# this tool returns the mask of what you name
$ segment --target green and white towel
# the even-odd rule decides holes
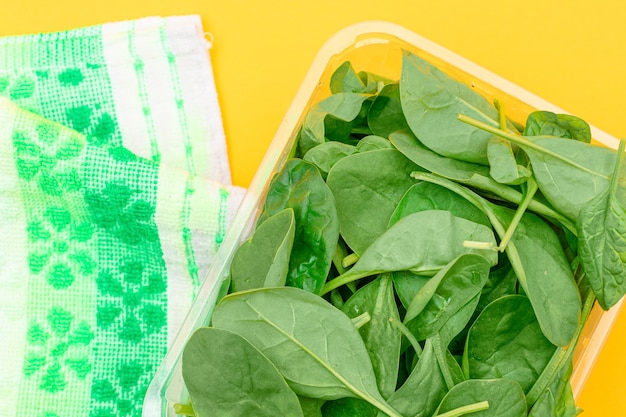
[[[244,191],[231,185],[228,159],[208,50],[199,16],[148,18],[50,34],[0,38],[0,341],[0,417],[83,417],[140,416],[144,392],[181,323]]]

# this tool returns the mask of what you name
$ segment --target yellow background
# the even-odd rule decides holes
[[[54,31],[151,15],[200,14],[205,27],[215,38],[211,52],[228,145],[234,184],[247,186],[318,49],[331,35],[344,26],[363,20],[385,20],[400,24],[477,63],[618,137],[626,136],[626,2],[605,0],[525,0],[521,1],[499,0],[417,0],[407,1],[385,0],[267,0],[263,1],[241,0],[204,1],[200,0],[0,0],[0,35]],[[614,327],[578,403],[584,409],[586,417],[626,417],[626,309]]]

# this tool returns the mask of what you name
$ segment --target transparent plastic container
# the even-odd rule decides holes
[[[328,40],[318,53],[276,134],[244,198],[232,224],[199,291],[197,298],[155,376],[146,394],[143,411],[143,417],[176,417],[173,406],[177,403],[187,404],[188,397],[181,374],[182,352],[187,341],[195,329],[208,324],[223,281],[227,275],[235,250],[250,234],[258,218],[271,177],[278,171],[291,154],[298,128],[309,108],[330,94],[329,85],[331,75],[339,65],[348,59],[357,71],[367,71],[396,80],[400,77],[402,51],[407,50],[421,57],[456,79],[472,87],[490,100],[496,98],[505,104],[508,118],[523,123],[529,113],[538,109],[561,113],[565,111],[462,57],[398,25],[377,21],[369,21],[346,27]],[[592,311],[574,356],[574,370],[571,380],[574,395],[578,396],[621,307],[621,302],[606,313],[597,306]],[[592,126],[592,135],[596,144],[616,148],[619,140]]]

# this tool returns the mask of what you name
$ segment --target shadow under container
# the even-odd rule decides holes
[[[182,376],[182,355],[186,342],[197,328],[208,325],[224,279],[228,277],[231,261],[236,250],[250,235],[261,212],[271,178],[293,153],[298,129],[309,109],[331,94],[329,87],[331,75],[344,61],[350,61],[356,71],[366,71],[397,81],[400,77],[403,50],[409,51],[428,61],[450,76],[468,85],[491,101],[497,99],[505,105],[508,119],[523,123],[529,114],[537,109],[561,113],[565,111],[462,57],[400,26],[386,22],[372,21],[352,25],[340,31],[327,41],[318,53],[277,132],[252,182],[191,308],[183,324],[150,385],[144,401],[143,417],[175,417],[174,403],[186,404],[189,400]],[[571,383],[575,398],[579,395],[598,354],[621,308],[622,301],[606,313],[596,304],[587,322],[574,355]],[[618,140],[591,125],[593,141],[596,145],[617,148]]]

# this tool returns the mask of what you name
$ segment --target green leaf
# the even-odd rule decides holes
[[[566,114],[558,114],[548,111],[535,111],[530,114],[527,119],[524,131],[524,136],[550,136],[573,139],[590,144],[591,138],[591,133],[589,124],[583,120],[575,116]]]
[[[368,135],[359,140],[356,146],[359,152],[365,152],[374,150],[385,149],[393,149],[394,147],[389,141],[389,140],[379,136],[373,135]]]
[[[399,321],[399,315],[395,301],[392,279],[389,274],[384,274],[360,289],[351,297],[347,300],[342,309],[350,318],[354,318],[366,312],[371,316],[370,321],[358,329],[364,342],[373,366],[379,390],[384,398],[388,398],[395,390],[397,379],[401,345],[401,333],[390,321],[391,316]]]
[[[447,392],[447,388],[442,374],[436,359],[431,342],[427,340],[425,344],[421,357],[405,382],[398,390],[389,397],[388,401],[390,405],[404,416],[419,417],[429,417],[433,414],[441,400]],[[382,417],[385,415],[379,413],[377,417]]]
[[[412,214],[400,220],[372,244],[350,270],[327,283],[322,292],[324,293],[352,281],[368,276],[386,272],[408,270],[420,274],[433,275],[455,258],[466,253],[474,253],[485,257],[491,266],[497,263],[497,255],[496,251],[468,248],[464,246],[464,241],[476,241],[495,245],[495,238],[490,228],[455,216],[446,211],[438,210],[430,210]]]
[[[343,93],[374,93],[376,90],[376,86],[368,85],[364,84],[363,80],[359,76],[354,70],[350,62],[346,61],[335,70],[330,79],[330,89],[332,94]]]
[[[623,149],[624,145],[620,143],[620,148],[609,187],[603,192],[598,195],[582,208],[577,222],[579,257],[589,283],[601,307],[607,310],[618,302],[626,292],[626,207],[618,192],[620,185],[622,188],[626,177],[622,173]]]
[[[350,155],[338,161],[328,174],[327,183],[335,198],[341,229],[341,234],[348,246],[356,253],[360,255],[382,234],[387,230],[388,221],[396,206],[404,194],[414,183],[409,174],[419,168],[400,153],[394,149],[383,149]]]
[[[286,416],[303,417],[302,411],[297,397],[287,384],[276,368],[261,352],[240,336],[227,330],[212,328],[200,328],[194,332],[184,348],[182,362],[182,373],[197,417],[220,416],[244,416],[248,415],[273,417],[278,416]],[[254,370],[253,378],[247,371]]]
[[[370,128],[373,134],[387,139],[391,133],[400,130],[408,130],[410,129],[405,118],[401,104],[399,83],[393,83],[385,86],[376,97],[369,109],[367,121]]]
[[[510,142],[498,137],[492,137],[488,143],[487,151],[490,167],[490,175],[498,182],[504,184],[520,184],[524,182],[531,176],[531,172],[526,168],[517,164],[516,156],[514,153]]]
[[[506,378],[517,382],[525,392],[529,391],[549,361],[556,349],[543,334],[535,316],[532,306],[527,297],[519,295],[509,295],[501,298],[488,305],[481,313],[471,327],[466,340],[466,346],[463,358],[463,367],[467,378],[477,379]]]
[[[378,410],[366,401],[356,398],[348,397],[326,402],[322,408],[322,413],[324,417],[376,417],[378,413]]]
[[[526,400],[523,392],[519,385],[515,382],[504,378],[500,379],[478,380],[470,380],[462,382],[451,389],[446,395],[442,401],[436,413],[443,417],[444,413],[450,412],[461,407],[479,403],[487,400],[489,404],[489,409],[470,413],[471,417],[526,417]],[[450,414],[453,415],[462,415],[460,414]]]
[[[464,84],[450,77],[440,70],[424,60],[406,51],[403,58],[400,82],[400,94],[402,106],[408,124],[413,132],[425,146],[441,155],[460,160],[488,165],[487,146],[492,134],[478,130],[457,121],[457,114],[465,114],[495,127],[499,126],[499,114],[489,101]]]
[[[299,396],[298,397],[303,414],[303,417],[322,417],[322,413],[321,409],[326,401],[324,400],[317,399]]]
[[[427,182],[418,182],[408,189],[393,212],[389,221],[389,226],[391,226],[404,217],[410,214],[426,210],[445,210],[450,212],[454,216],[466,219],[470,221],[491,227],[488,217],[480,210],[466,200],[446,188]]]
[[[346,93],[341,93],[334,94],[320,102],[310,110],[305,117],[300,134],[299,146],[303,155],[314,147],[322,143],[326,142],[324,122],[327,114],[337,119],[348,122],[353,120],[359,115],[362,105],[369,96],[364,94]]]
[[[557,153],[566,159],[574,162],[574,164],[566,163],[550,154],[530,148],[525,149],[530,159],[535,177],[540,189],[546,198],[553,206],[571,219],[577,219],[580,215],[581,210],[609,188],[611,171],[614,165],[616,154],[614,150],[588,144],[582,142],[546,137],[527,137],[533,144],[552,152]]]
[[[329,400],[350,396],[363,399],[393,417],[402,417],[387,405],[377,388],[373,368],[363,341],[347,316],[316,295],[296,288],[283,287],[279,288],[267,288],[232,294],[224,298],[214,311],[213,326],[233,331],[245,338],[265,355],[279,370],[289,385],[298,395]]]
[[[354,146],[339,142],[333,141],[329,141],[316,146],[308,151],[303,158],[304,160],[313,164],[317,167],[324,178],[325,178],[332,167],[341,159],[347,156],[358,152],[358,149]]]
[[[529,298],[544,334],[554,345],[565,346],[570,342],[575,332],[581,313],[581,299],[568,262],[557,235],[551,227],[536,215],[526,212],[522,217],[507,247],[506,252],[517,277],[525,293]],[[492,208],[496,216],[505,227],[509,225],[513,216],[513,210],[493,204]]]
[[[231,266],[232,291],[239,291],[256,288],[278,286],[284,286],[289,269],[289,260],[292,249],[295,233],[295,221],[293,209],[287,208],[270,217],[262,223],[259,226],[251,237],[239,247],[235,253]]]
[[[416,295],[407,309],[404,322],[418,340],[423,340],[433,336],[439,332],[450,319],[481,293],[482,288],[486,282],[489,274],[490,265],[487,259],[482,256],[473,254],[465,254],[450,262],[425,284]],[[475,308],[475,304],[469,313],[470,318]],[[462,323],[460,331],[466,324]]]
[[[287,276],[287,285],[305,289],[318,294],[323,286],[331,266],[339,235],[339,224],[333,196],[316,167],[309,163],[298,159],[291,159],[273,179],[270,185],[263,210],[259,221],[261,222],[287,208],[292,208],[295,216],[295,234],[292,252],[289,261],[289,272]]]

